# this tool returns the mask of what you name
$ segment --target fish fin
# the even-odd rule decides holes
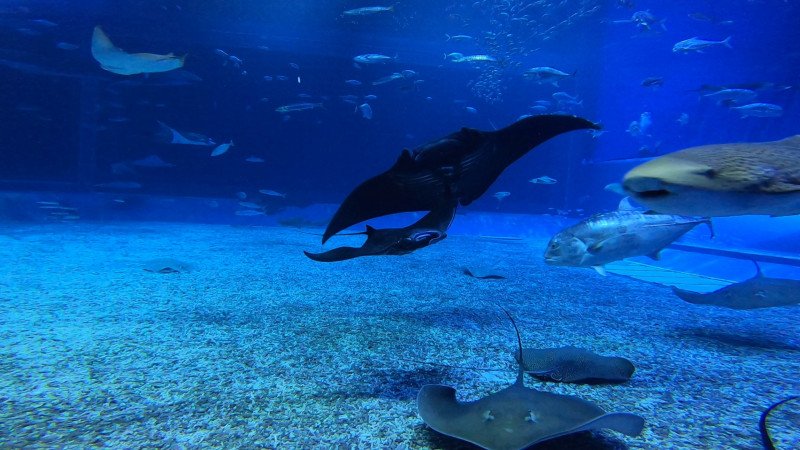
[[[604,187],[604,190],[615,193],[621,195],[626,195],[626,193],[624,189],[621,184],[622,183],[610,183]]]
[[[375,228],[369,225],[366,225],[366,229],[365,233],[368,237],[374,233],[376,231]]]
[[[597,273],[603,276],[607,276],[607,272],[603,265],[597,265],[595,266],[591,266]]]
[[[648,255],[647,256],[652,259],[656,261],[660,261],[661,257],[661,253],[663,249],[662,249]]]
[[[710,237],[712,240],[715,236],[715,232],[713,226],[713,224],[710,218],[706,218],[705,222],[708,226],[711,234]]]
[[[731,44],[730,43],[730,39],[732,38],[732,34],[731,36],[729,36],[721,42],[723,45],[729,48],[733,48]]]
[[[621,211],[637,211],[639,208],[634,207],[631,202],[631,198],[630,196],[626,196],[619,202],[618,206],[618,210]]]
[[[595,254],[601,251],[602,251],[603,247],[605,241],[600,241],[587,247],[587,252],[592,253],[590,254]]]

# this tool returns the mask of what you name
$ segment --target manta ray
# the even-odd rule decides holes
[[[322,237],[323,244],[333,235],[351,226],[366,220],[395,213],[433,210],[445,199],[453,198],[465,207],[481,196],[507,167],[538,145],[562,133],[580,129],[600,129],[599,125],[579,117],[563,115],[540,115],[524,118],[498,131],[484,131],[466,128],[422,145],[412,150],[404,149],[396,162],[389,170],[364,182],[348,195],[331,220]]]
[[[367,234],[367,239],[361,247],[339,247],[323,253],[311,253],[304,251],[305,255],[314,261],[325,262],[332,262],[350,259],[362,256],[381,255],[403,255],[438,242],[447,237],[446,232],[453,220],[457,207],[457,202],[453,199],[444,202],[412,225],[402,228],[376,229],[367,224],[365,232],[354,234]]]

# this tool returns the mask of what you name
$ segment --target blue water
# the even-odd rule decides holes
[[[0,1],[0,137],[0,218],[6,223],[55,221],[46,201],[74,207],[88,228],[56,228],[70,242],[92,234],[93,223],[177,221],[272,226],[296,219],[325,224],[347,194],[363,181],[390,168],[401,152],[465,127],[487,130],[502,128],[531,113],[575,114],[603,125],[603,133],[571,132],[546,142],[509,167],[481,199],[460,210],[450,234],[487,235],[545,240],[559,229],[596,212],[614,209],[621,198],[602,187],[618,180],[641,159],[708,143],[773,141],[800,133],[800,103],[798,99],[800,56],[800,3],[793,0],[706,1],[606,0],[559,0],[398,1],[393,11],[358,17],[342,15],[347,9],[393,4],[350,1],[110,1],[18,1]],[[797,278],[797,268],[773,262],[800,254],[798,218],[736,217],[716,220],[717,237],[710,243],[705,230],[696,230],[682,242],[744,254],[736,261],[688,252],[668,253],[663,264],[671,269],[738,281],[751,277],[754,270],[746,255],[772,254],[767,274]],[[171,72],[127,76],[104,71],[89,52],[93,27],[101,25],[115,45],[129,52],[185,55],[185,67]],[[782,116],[741,118],[739,113],[704,96],[703,85],[728,86],[742,83],[768,83],[754,100],[782,106]],[[203,134],[218,143],[235,142],[223,156],[210,157],[213,146],[169,145],[156,139],[159,121],[178,131]],[[564,296],[562,303],[573,304],[570,275],[591,281],[589,269],[546,273],[534,288]],[[523,249],[511,261],[518,283],[531,267],[541,270],[540,249]],[[553,85],[524,79],[524,70],[547,65],[573,75]],[[280,280],[298,269],[303,236],[295,234],[285,248]],[[716,44],[700,53],[673,53],[675,43],[694,37],[720,42],[730,36],[731,48]],[[426,292],[414,259],[402,259],[408,278],[384,277],[408,290]],[[339,282],[339,273],[316,267],[302,274],[326,292]],[[202,228],[192,256],[201,261],[217,228],[187,227],[187,234]],[[253,217],[235,215],[241,200],[263,202],[270,215]],[[393,58],[385,64],[354,64],[355,55],[379,53]],[[455,63],[446,54],[493,56],[498,62]],[[439,256],[435,282],[448,284],[450,256]],[[253,261],[265,264],[260,253],[244,260],[231,274],[250,276]],[[229,294],[216,292],[222,300],[205,299],[224,310],[227,298],[237,298],[243,286],[233,283]],[[304,102],[323,105],[306,111],[279,113],[276,108]],[[13,285],[25,286],[38,261],[27,262]],[[649,12],[656,19],[646,28],[629,20],[638,12]],[[170,167],[144,167],[134,162],[156,155]],[[81,269],[98,263],[76,243]],[[67,252],[51,266],[66,279],[72,275],[58,268],[73,261]],[[234,279],[207,267],[201,279]],[[714,324],[715,315],[691,309],[692,317]],[[645,115],[651,121],[639,135],[630,127]],[[558,181],[554,185],[531,184],[528,180],[546,175]],[[768,329],[753,314],[746,325],[768,334]],[[475,291],[460,285],[468,293],[441,291],[467,302]],[[515,301],[526,305],[532,286],[525,284]],[[556,92],[576,98],[572,105],[557,105]],[[375,86],[374,81],[402,71],[406,76]],[[371,222],[376,226],[408,225],[389,218]],[[61,256],[60,238],[51,238],[57,245],[46,253]],[[152,252],[178,248],[168,239]],[[659,86],[642,86],[644,79],[660,77]],[[118,257],[112,244],[99,259]],[[478,255],[481,250],[457,247],[462,255]],[[361,267],[342,278],[360,281]],[[259,248],[248,241],[223,248]],[[650,332],[650,322],[637,323],[643,336]],[[359,105],[369,103],[373,116],[365,117]],[[286,197],[259,195],[258,190],[273,190]],[[781,323],[779,338],[785,337],[792,324]],[[122,253],[136,255],[141,249],[132,244]],[[554,273],[566,281],[548,286]],[[767,404],[747,404],[753,414]],[[500,202],[492,195],[497,192],[511,193]],[[648,309],[639,305],[636,310],[647,320]],[[595,289],[596,301],[608,293]],[[33,293],[34,303],[48,297]],[[784,372],[796,372],[789,362]]]

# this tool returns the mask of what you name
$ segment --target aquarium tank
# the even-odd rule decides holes
[[[793,0],[516,0],[376,1],[0,0],[0,134],[0,448],[486,449],[800,449],[800,78],[800,3]]]

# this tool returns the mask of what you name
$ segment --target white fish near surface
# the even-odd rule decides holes
[[[209,156],[213,156],[212,157],[221,155],[227,152],[230,148],[234,146],[234,144],[232,140],[230,142],[221,144],[216,147]]]
[[[528,181],[534,184],[553,184],[557,183],[557,180],[552,178],[548,176],[543,176],[536,178],[535,178]]]
[[[783,113],[783,108],[778,105],[767,103],[753,103],[751,104],[729,108],[740,113],[742,118],[749,117],[780,117]]]
[[[252,156],[245,159],[246,162],[257,163],[261,163],[265,162],[265,160],[259,157],[253,156]]]
[[[99,26],[95,26],[93,34],[91,48],[92,57],[99,62],[102,69],[114,73],[124,75],[130,75],[142,73],[149,73],[164,72],[180,68],[184,63],[184,57],[177,57],[172,54],[163,55],[148,53],[142,53],[130,54],[115,46]]]
[[[260,189],[259,192],[265,195],[274,196],[279,197],[286,198],[287,194],[277,192],[273,190],[264,189]]]
[[[729,48],[733,48],[729,41],[733,36],[728,36],[727,38],[721,41],[712,41],[700,39],[697,36],[677,43],[673,47],[673,52],[680,53],[695,52],[702,53],[704,49],[716,45],[722,45]]]
[[[371,107],[368,103],[364,103],[358,106],[358,108],[362,113],[362,117],[366,119],[371,119],[373,116],[373,112]]]
[[[648,256],[654,259],[659,259],[661,250],[699,224],[706,223],[711,227],[710,219],[666,214],[646,213],[641,211],[621,209],[610,213],[600,213],[560,231],[551,239],[544,254],[545,262],[551,265],[578,267],[591,267],[605,276],[604,264],[636,256]],[[621,207],[628,202],[624,198]]]

